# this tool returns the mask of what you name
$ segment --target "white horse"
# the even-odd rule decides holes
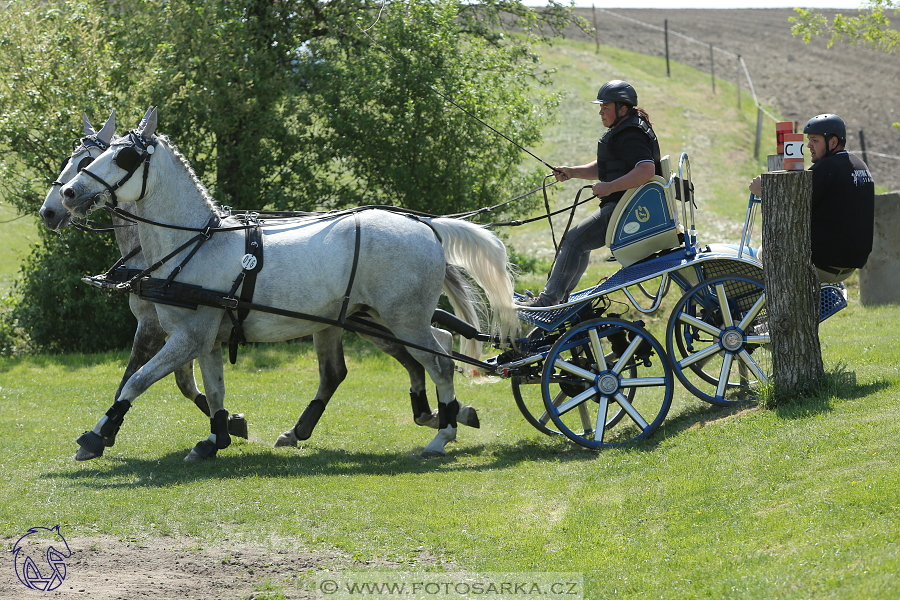
[[[114,110],[100,132],[95,131],[86,115],[83,116],[84,137],[63,164],[61,173],[53,183],[39,212],[44,223],[49,229],[58,231],[66,228],[70,223],[72,214],[63,206],[59,189],[74,177],[80,169],[88,165],[106,149],[114,138],[115,116]],[[129,293],[129,306],[138,323],[128,364],[116,392],[116,400],[130,376],[161,349],[165,342],[166,334],[159,322],[156,311],[156,304]],[[377,347],[397,360],[408,372],[410,379],[410,395],[414,422],[418,425],[437,429],[439,424],[437,410],[432,411],[428,402],[424,367],[409,354],[404,345],[381,338],[361,335]],[[473,291],[464,276],[453,265],[448,265],[444,284],[446,292],[455,310],[468,322],[479,323]],[[147,268],[140,245],[137,229],[113,215],[114,233],[126,268],[140,270]],[[206,416],[211,417],[206,397],[197,387],[193,371],[193,360],[174,370],[176,383],[184,396],[193,401]],[[78,461],[89,460],[101,456],[104,448],[114,446],[117,430],[103,438],[103,446],[91,442],[93,433],[89,432],[78,440],[86,445],[80,447],[75,456]],[[229,435],[248,438],[247,423],[242,414],[228,416]],[[465,405],[460,409],[459,422],[472,427],[479,427],[477,412],[473,407]],[[479,344],[472,339],[461,343],[461,352],[476,359],[480,351]],[[452,348],[452,334],[436,328],[435,333],[445,348]],[[126,212],[134,212],[134,203],[124,202],[119,205]],[[100,448],[99,454],[88,447]]]
[[[442,289],[448,262],[463,267],[485,291],[494,311],[492,332],[504,339],[519,327],[505,247],[497,237],[480,226],[454,219],[417,219],[385,210],[365,210],[332,219],[308,218],[264,224],[264,266],[258,274],[253,304],[330,319],[328,324],[253,309],[242,326],[246,341],[279,341],[312,334],[319,359],[320,383],[315,397],[292,428],[280,436],[275,445],[291,445],[308,438],[331,396],[346,375],[341,346],[341,330],[332,324],[346,306],[346,316],[364,311],[408,345],[408,351],[423,366],[437,387],[439,431],[423,452],[425,456],[446,454],[445,445],[456,438],[458,403],[453,388],[454,366],[429,324]],[[225,229],[240,225],[234,218],[224,218],[185,160],[163,136],[155,136],[156,109],[151,110],[138,129],[118,141],[61,189],[64,206],[75,215],[84,216],[107,200],[135,202],[136,216],[167,226],[139,222],[138,229],[145,257],[152,265],[168,257],[152,274],[163,279],[175,273],[175,281],[221,292],[230,292],[245,263],[245,232]],[[119,424],[134,400],[152,384],[192,358],[198,359],[211,413],[211,435],[192,449],[186,460],[210,457],[230,443],[226,423],[221,344],[228,339],[233,325],[223,309],[202,305],[195,309],[157,304],[160,323],[170,337],[161,351],[130,377],[110,411],[96,424],[93,433],[100,440]],[[212,233],[201,247],[186,243],[203,230]],[[352,275],[350,295],[343,298]],[[354,255],[360,258],[354,275]]]
[[[83,114],[83,128],[85,136],[67,159],[63,163],[61,172],[51,186],[39,213],[46,227],[57,232],[68,227],[71,221],[71,214],[63,207],[59,189],[74,177],[80,169],[89,164],[106,149],[114,138],[115,114],[114,109],[105,125],[99,132],[94,130],[87,116]],[[154,305],[130,293],[128,306],[138,322],[131,353],[122,379],[116,391],[116,399],[129,377],[163,347],[166,335],[159,323]],[[122,256],[129,259],[123,264],[129,268],[144,270],[147,265],[140,250],[137,230],[113,216],[115,236]],[[184,396],[193,402],[208,418],[210,414],[205,395],[198,389],[193,371],[193,361],[189,361],[174,370],[176,385]],[[230,415],[228,422],[229,434],[247,438],[247,424],[242,415]],[[104,448],[114,446],[117,429],[104,439]],[[83,452],[75,456],[79,461],[100,456]]]

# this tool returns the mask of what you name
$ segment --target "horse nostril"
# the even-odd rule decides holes
[[[75,194],[74,190],[72,188],[68,188],[62,191],[65,197],[70,198],[74,198]]]
[[[54,210],[46,209],[45,209],[41,211],[40,216],[41,216],[45,219],[51,220],[55,218],[56,215]]]

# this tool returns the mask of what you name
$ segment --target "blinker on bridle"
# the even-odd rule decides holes
[[[82,148],[86,151],[92,147],[99,149],[101,153],[107,150],[109,145],[101,140],[94,134],[83,138],[74,140],[72,155],[75,155]],[[95,159],[89,155],[82,158],[78,164],[78,171],[83,170]],[[67,166],[72,160],[72,156],[63,159],[59,172],[61,173],[65,170]],[[51,185],[62,187],[65,183],[58,180],[54,180]]]
[[[80,170],[104,186],[110,195],[110,202],[113,207],[117,207],[117,198],[115,192],[130,179],[142,164],[144,165],[141,192],[137,200],[141,199],[145,196],[149,165],[149,158],[153,153],[156,147],[135,130],[131,130],[128,135],[131,143],[123,145],[116,153],[113,160],[117,167],[126,171],[126,175],[115,184],[111,185],[84,166]]]

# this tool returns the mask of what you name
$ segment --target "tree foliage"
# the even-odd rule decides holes
[[[357,204],[384,203],[446,215],[496,203],[525,190],[539,178],[540,165],[453,105],[450,100],[524,146],[536,145],[557,101],[533,48],[570,22],[570,10],[555,2],[538,12],[512,0],[410,0],[401,4],[360,0],[177,0],[130,2],[111,0],[0,0],[4,16],[0,23],[0,200],[14,204],[20,212],[35,212],[81,131],[82,111],[98,121],[116,107],[119,133],[135,125],[148,105],[159,105],[161,127],[188,157],[200,177],[220,202],[244,209],[318,210]],[[117,256],[111,238],[86,243],[80,235],[48,236],[24,265],[15,312],[20,326],[36,336],[59,326],[33,323],[46,301],[82,308],[83,294],[98,294],[67,276],[49,293],[60,264],[78,274],[102,272]],[[119,316],[109,317],[109,308],[65,312],[68,318],[126,321],[125,302],[118,302]],[[47,348],[74,349],[78,347],[46,342]]]
[[[828,49],[836,42],[862,45],[888,53],[893,53],[900,45],[900,31],[890,28],[890,20],[885,13],[890,10],[897,11],[900,7],[898,0],[866,0],[855,17],[844,17],[842,13],[836,15],[830,24],[825,16],[810,9],[795,9],[799,16],[790,18],[793,36],[802,36],[805,43],[809,43],[812,37],[829,36]]]

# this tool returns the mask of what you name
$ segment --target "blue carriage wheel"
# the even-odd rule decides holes
[[[670,408],[674,386],[674,379],[662,345],[640,325],[616,318],[601,317],[583,322],[564,333],[551,348],[545,360],[541,380],[541,390],[546,414],[561,433],[578,444],[593,449],[618,445],[650,436],[661,424]]]
[[[726,275],[700,282],[684,294],[671,312],[666,331],[666,347],[675,375],[688,391],[700,399],[718,406],[729,406],[756,398],[759,388],[768,383],[772,371],[764,284],[756,278],[736,275]]]

